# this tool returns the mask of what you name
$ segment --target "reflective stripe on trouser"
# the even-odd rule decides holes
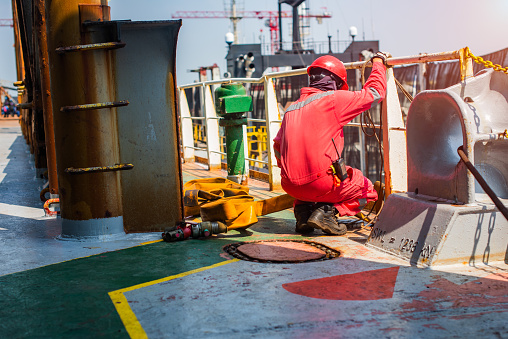
[[[352,216],[360,212],[366,202],[377,200],[377,194],[370,180],[364,176],[360,170],[347,166],[347,170],[349,178],[342,182],[339,187],[335,187],[332,175],[327,175],[307,184],[301,185],[294,185],[282,179],[282,188],[290,195],[297,199],[294,205],[312,202],[324,202],[332,204],[336,207],[341,216]]]

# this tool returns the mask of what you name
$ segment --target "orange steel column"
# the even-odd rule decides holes
[[[86,10],[86,19],[94,21],[108,20],[109,7],[101,5],[101,0],[47,0],[46,4],[49,60],[50,64],[51,89],[54,120],[55,143],[62,224],[62,237],[78,238],[95,237],[105,237],[124,233],[121,195],[120,174],[116,171],[99,172],[90,168],[119,164],[119,153],[116,108],[101,103],[113,102],[115,92],[112,78],[111,51],[102,49],[96,50],[80,50],[75,48],[73,52],[57,53],[56,49],[87,44],[87,36],[81,26],[80,7],[87,5],[95,5],[98,10]],[[76,174],[72,172],[73,168],[84,169]]]
[[[17,79],[19,81],[14,84],[17,86],[23,88],[24,84],[25,73],[24,64],[23,53],[21,49],[21,43],[19,27],[18,18],[18,10],[16,0],[12,0],[13,23],[14,41],[15,55],[16,59],[16,63]],[[29,137],[26,120],[27,119],[26,114],[27,110],[23,109],[20,109],[21,116],[20,123],[21,127],[24,138],[28,141]],[[18,90],[18,103],[22,102],[22,90]]]
[[[21,49],[20,35],[19,30],[18,17],[16,1],[12,0],[13,22],[14,44],[16,60],[16,65],[17,77],[20,82],[24,79],[24,70],[23,55]]]
[[[45,6],[45,0],[36,0],[35,7],[34,31],[37,42],[39,57],[41,95],[45,136],[46,153],[48,173],[48,181],[51,198],[56,198],[58,194],[58,185],[56,163],[55,143],[53,121],[53,110],[51,100],[50,78],[48,54],[48,43],[46,27]]]

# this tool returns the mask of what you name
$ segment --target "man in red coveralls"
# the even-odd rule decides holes
[[[361,211],[360,199],[367,202],[377,200],[377,194],[370,180],[363,176],[360,170],[346,166],[348,178],[339,182],[331,167],[332,163],[339,158],[332,142],[333,137],[340,155],[344,147],[343,127],[358,115],[374,106],[386,96],[386,61],[388,54],[379,52],[372,57],[372,72],[361,91],[348,91],[346,70],[342,62],[333,56],[322,56],[315,60],[307,69],[311,87],[301,88],[301,97],[286,110],[280,129],[274,140],[274,149],[278,164],[281,169],[281,180],[282,188],[295,199],[296,233],[309,233],[316,229],[320,229],[328,234],[343,235],[347,232],[347,227],[337,221],[336,214],[352,216]]]

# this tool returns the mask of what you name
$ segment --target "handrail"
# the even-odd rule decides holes
[[[453,51],[434,53],[423,53],[418,55],[399,57],[391,57],[387,59],[387,64],[390,66],[394,66],[412,64],[432,62],[441,61],[453,60],[460,59],[460,50]],[[361,61],[359,62],[345,63],[344,66],[348,69],[355,69],[362,68],[365,62]],[[367,66],[370,67],[369,63]]]
[[[263,83],[265,79],[277,78],[281,77],[290,76],[303,75],[307,74],[307,68],[302,68],[300,69],[276,72],[270,72],[265,74],[259,78],[229,78],[217,80],[211,80],[178,86],[179,89],[184,89],[202,86],[237,82],[252,83]],[[423,53],[418,55],[399,57],[392,57],[387,59],[387,64],[390,66],[394,66],[412,64],[431,62],[452,60],[456,60],[460,59],[460,50],[443,52],[433,53]],[[359,69],[363,67],[366,61],[358,61],[356,62],[343,63],[346,69]],[[371,64],[367,64],[367,67],[371,67]]]

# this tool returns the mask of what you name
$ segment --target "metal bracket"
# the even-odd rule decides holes
[[[104,42],[106,43],[101,43],[82,45],[78,45],[66,47],[60,47],[55,50],[59,54],[63,54],[67,52],[77,52],[102,49],[107,50],[117,49],[122,48],[126,46],[126,43],[122,42]]]
[[[126,106],[130,103],[126,100],[121,100],[123,101],[115,102],[108,102],[100,103],[88,104],[71,106],[67,106],[61,107],[60,111],[63,112],[81,111],[92,110],[108,108]]]
[[[33,107],[33,102],[30,102],[26,103],[21,103],[16,105],[17,108],[20,109],[32,109]]]
[[[92,167],[84,168],[76,168],[70,167],[65,169],[64,172],[71,174],[82,174],[89,173],[108,172],[124,170],[128,170],[133,169],[134,165],[129,163],[126,163],[122,164],[116,164],[113,166]]]

